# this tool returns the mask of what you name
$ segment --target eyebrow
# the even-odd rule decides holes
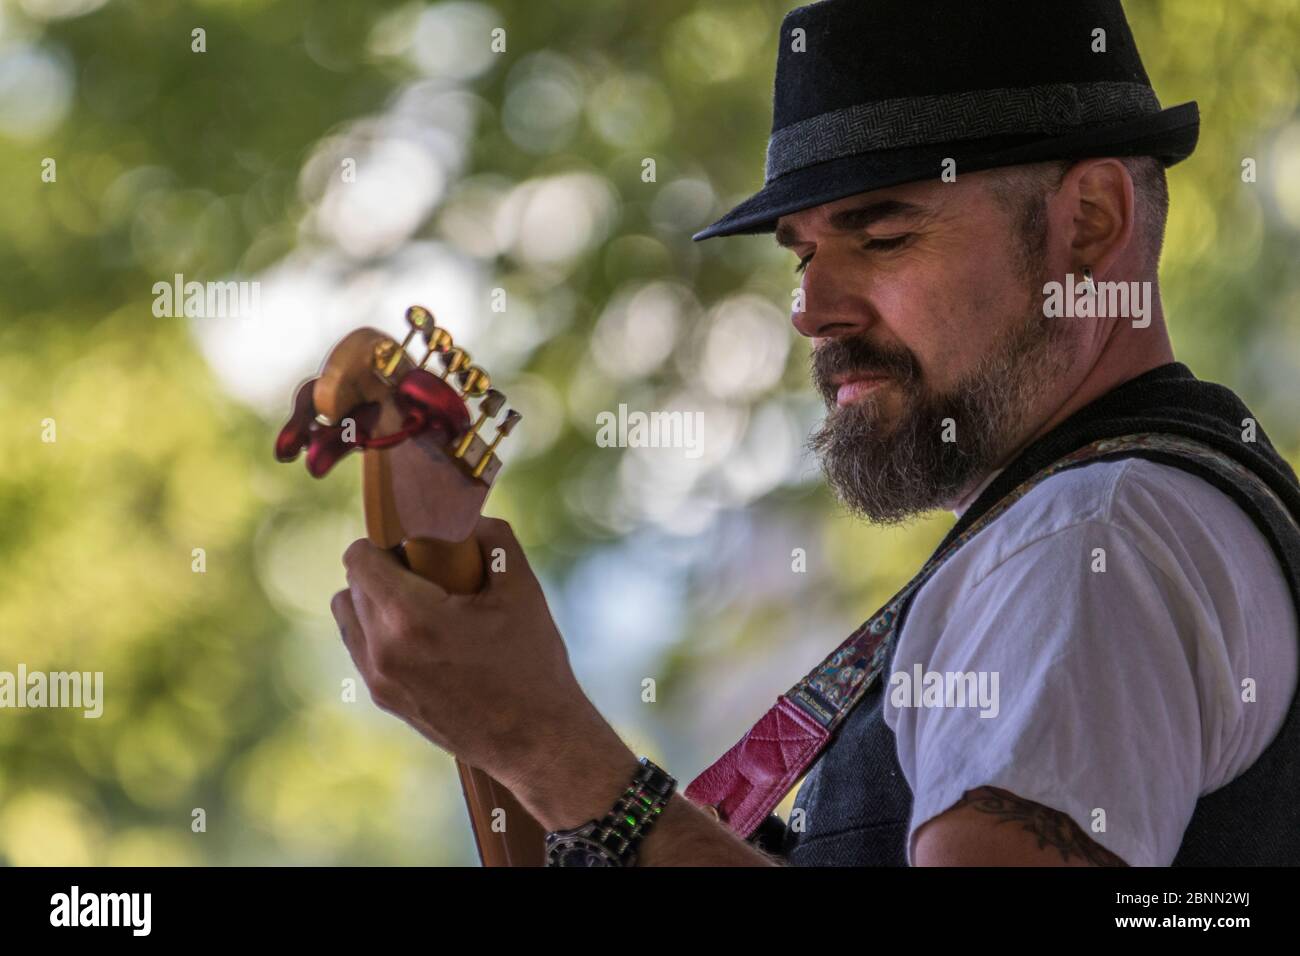
[[[856,207],[840,210],[830,215],[830,224],[837,232],[857,232],[883,220],[924,213],[924,208],[915,204],[899,200],[879,200]],[[801,241],[795,229],[787,224],[781,224],[775,231],[775,240],[781,247],[789,247]]]

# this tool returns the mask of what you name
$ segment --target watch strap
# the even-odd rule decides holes
[[[676,788],[678,781],[645,757],[640,757],[637,771],[610,811],[601,820],[595,820],[571,833],[580,832],[587,839],[598,844],[623,866],[634,866],[638,848],[653,827]],[[549,858],[548,865],[553,865]]]

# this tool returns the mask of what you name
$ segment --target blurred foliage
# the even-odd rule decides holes
[[[787,326],[793,262],[764,236],[693,244],[689,236],[760,183],[777,27],[791,4],[765,0],[556,0],[494,4],[243,0],[0,0],[0,167],[6,187],[0,224],[0,560],[0,669],[104,671],[107,705],[99,721],[60,710],[0,711],[0,861],[12,863],[446,863],[473,859],[451,762],[399,723],[339,694],[353,670],[334,633],[327,597],[343,583],[337,555],[361,531],[356,468],[321,483],[272,462],[269,445],[292,388],[347,326],[393,323],[417,293],[467,339],[526,414],[524,435],[491,506],[513,522],[546,579],[586,686],[634,743],[689,776],[729,744],[771,700],[906,579],[952,521],[942,514],[904,530],[875,530],[843,519],[798,446],[818,411],[806,383],[806,347]],[[1299,4],[1294,0],[1132,0],[1127,7],[1151,77],[1165,105],[1199,99],[1204,123],[1198,153],[1171,172],[1172,211],[1163,270],[1165,307],[1178,354],[1200,375],[1236,387],[1293,459],[1300,441],[1300,308]],[[594,446],[594,412],[619,405],[705,410],[709,448],[698,463]],[[263,277],[268,288],[259,322],[154,317],[152,285],[180,273],[200,281]],[[312,335],[298,345],[269,301],[295,303]],[[339,189],[337,169],[353,156],[360,174],[351,194]],[[658,679],[658,705],[639,702],[643,675]],[[791,574],[791,549],[806,549],[808,573]],[[489,309],[492,288],[508,291],[506,313]],[[493,28],[506,28],[506,51],[490,52]],[[1257,160],[1258,183],[1241,181],[1245,158]],[[206,811],[207,832],[191,832],[193,809]],[[193,29],[206,30],[206,53],[191,51]],[[206,550],[206,572],[191,571],[193,548]]]

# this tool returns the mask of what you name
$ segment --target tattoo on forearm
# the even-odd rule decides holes
[[[1068,815],[1028,800],[1023,799],[1007,791],[989,787],[984,787],[966,792],[954,807],[969,807],[974,810],[997,818],[1000,823],[1020,823],[1022,830],[1036,836],[1039,849],[1053,848],[1060,852],[1063,862],[1082,859],[1095,866],[1127,866],[1123,860],[1094,842]]]

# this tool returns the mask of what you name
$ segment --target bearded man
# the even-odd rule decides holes
[[[508,569],[474,599],[451,598],[362,541],[345,555],[350,584],[333,605],[349,648],[380,703],[511,788],[546,829],[552,865],[702,864],[1139,865],[1300,863],[1300,731],[1296,703],[1300,485],[1248,409],[1229,389],[1199,380],[1172,355],[1156,278],[1168,206],[1165,169],[1193,152],[1200,124],[1196,103],[1160,108],[1118,0],[1077,0],[1069,4],[829,0],[789,13],[781,29],[765,186],[695,238],[769,232],[797,256],[802,290],[792,323],[812,344],[812,378],[829,411],[811,441],[839,498],[869,522],[896,523],[940,507],[956,511],[958,522],[911,582],[763,715],[752,731],[679,795],[669,774],[633,756],[578,688],[543,597],[508,526],[485,521],[482,546],[505,548]],[[789,823],[771,811],[803,779]]]

